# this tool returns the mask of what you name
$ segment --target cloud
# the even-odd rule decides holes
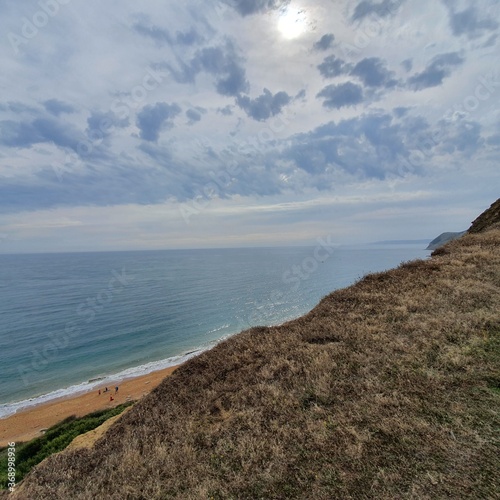
[[[252,152],[237,151],[228,158],[209,145],[202,151],[191,155],[191,160],[196,157],[204,168],[198,168],[196,162],[184,160],[176,155],[176,147],[159,145],[152,141],[144,141],[138,147],[140,158],[121,155],[101,161],[99,169],[84,168],[64,176],[64,183],[57,183],[53,172],[48,170],[31,178],[29,182],[13,179],[0,188],[0,211],[17,211],[22,207],[31,209],[76,205],[109,205],[129,203],[150,204],[160,203],[167,199],[187,200],[202,196],[204,186],[213,185],[214,177],[219,182],[218,197],[222,199],[233,195],[248,196],[265,196],[282,193],[284,189],[300,193],[309,188],[324,190],[334,189],[338,182],[348,176],[353,180],[374,179],[383,180],[389,177],[403,177],[406,173],[404,160],[410,158],[413,150],[431,161],[434,156],[457,153],[469,157],[483,145],[478,124],[438,122],[438,129],[442,131],[438,141],[430,142],[426,137],[435,138],[428,122],[421,116],[411,116],[406,112],[396,119],[394,115],[379,111],[366,114],[350,119],[326,123],[308,132],[289,137],[275,147]],[[424,174],[418,164],[410,167],[412,174]],[[229,174],[226,170],[228,161],[238,167]],[[420,150],[427,144],[432,145],[421,154]]]
[[[204,41],[204,38],[192,27],[191,30],[184,32],[177,32],[175,40],[177,44],[185,45],[190,46],[196,43],[200,43]]]
[[[217,109],[217,112],[225,116],[231,116],[233,113],[232,108],[233,110],[233,106],[229,105],[226,105],[225,107]]]
[[[360,21],[369,16],[374,15],[380,17],[385,17],[394,14],[403,2],[405,0],[384,0],[378,3],[368,0],[364,0],[357,5],[351,18],[352,21]]]
[[[305,89],[301,89],[296,95],[294,98],[296,100],[300,100],[303,102],[307,101],[306,100],[306,91]]]
[[[172,38],[169,32],[166,30],[156,26],[147,26],[142,22],[138,22],[133,25],[133,28],[135,31],[143,36],[148,37],[152,39],[156,42],[160,44],[172,44]]]
[[[173,127],[173,119],[181,112],[181,108],[176,103],[170,104],[160,102],[153,105],[145,106],[137,115],[137,125],[140,130],[140,137],[144,140],[154,142],[158,140],[160,132],[163,129]]]
[[[69,172],[64,175],[64,182],[58,182],[51,168],[41,171],[28,180],[20,179],[10,179],[0,185],[0,212],[14,212],[47,208],[78,206],[110,206],[131,203],[146,204],[163,202],[168,196],[176,196],[180,198],[188,194],[192,197],[192,192],[183,192],[183,182],[175,182],[175,174],[170,173],[166,174],[164,169],[143,167],[139,168],[124,161],[119,156],[110,160],[113,164],[100,165],[100,169],[87,168],[79,172]]]
[[[249,84],[246,78],[246,73],[244,68],[241,63],[242,59],[236,52],[234,45],[228,39],[225,45],[205,48],[199,51],[196,56],[191,65],[192,67],[216,76],[216,89],[219,94],[226,96],[236,96],[241,93],[246,93],[249,89]]]
[[[393,109],[393,112],[396,117],[401,118],[407,114],[410,108],[404,107],[397,107]]]
[[[322,36],[320,40],[316,42],[313,46],[314,49],[318,51],[324,51],[330,48],[332,45],[335,39],[334,35],[330,33],[331,34],[326,34]]]
[[[323,106],[327,108],[334,108],[338,109],[342,107],[353,106],[363,101],[363,91],[361,86],[348,82],[347,83],[336,85],[331,84],[322,89],[317,95],[316,97],[322,97],[326,100],[323,101]]]
[[[449,6],[450,16],[449,21],[453,34],[458,37],[464,35],[471,39],[481,37],[484,33],[484,32],[497,30],[499,25],[495,20],[488,18],[479,19],[477,8],[473,6],[459,12],[455,12],[452,6]]]
[[[375,178],[382,179],[391,173],[398,173],[399,159],[408,155],[404,142],[405,131],[401,124],[395,124],[391,115],[380,113],[374,113],[347,120],[342,120],[337,124],[330,122],[315,129],[308,133],[295,136],[292,140],[292,146],[284,153],[300,168],[318,177],[323,184],[316,185],[321,189],[328,189],[334,181],[334,176],[325,177],[328,171],[342,171],[350,175],[363,178]]]
[[[291,102],[291,98],[285,91],[280,91],[273,95],[268,89],[264,89],[262,94],[253,100],[246,96],[237,96],[237,105],[244,110],[248,116],[258,121],[263,121],[267,119],[271,116],[275,116],[281,112],[282,108]]]
[[[397,118],[393,114],[377,111],[340,121],[336,123],[332,121],[318,127],[307,133],[298,134],[288,139],[289,146],[283,154],[299,168],[312,176],[300,181],[321,189],[335,188],[335,182],[345,174],[361,179],[374,179],[399,178],[411,175],[423,176],[431,174],[437,157],[449,155],[453,150],[466,157],[476,152],[482,143],[479,129],[476,124],[470,124],[457,126],[448,122],[439,123],[433,128],[425,118],[404,113]]]
[[[178,30],[174,36],[169,31],[165,29],[150,23],[146,24],[143,20],[137,22],[133,25],[133,29],[142,36],[152,39],[159,45],[184,45],[189,46],[203,41],[203,37],[193,28],[186,32],[179,32]]]
[[[200,112],[194,109],[188,109],[185,114],[189,120],[188,124],[193,124],[200,121],[202,116]]]
[[[87,121],[87,134],[91,139],[109,135],[112,131],[113,128],[123,128],[129,126],[129,118],[127,117],[120,119],[116,114],[111,111],[106,112],[98,111],[93,111]]]
[[[9,111],[16,114],[24,113],[39,114],[39,109],[21,102],[17,101],[10,101],[6,103],[0,103],[0,111]]]
[[[482,125],[476,122],[465,120],[461,120],[457,123],[447,123],[444,119],[437,124],[440,126],[441,132],[436,142],[439,150],[448,154],[459,152],[467,158],[469,158],[482,148],[485,142],[481,135]]]
[[[226,96],[235,96],[241,92],[248,91],[249,85],[245,75],[245,70],[241,67],[234,65],[228,72],[227,76],[219,79],[216,83],[216,89],[219,94]]]
[[[415,92],[423,89],[441,85],[446,77],[450,76],[452,69],[463,64],[465,60],[463,57],[456,52],[437,55],[425,69],[424,71],[413,76],[408,79],[408,84]]]
[[[44,102],[43,104],[46,110],[54,116],[58,116],[63,113],[69,113],[67,114],[75,113],[76,109],[71,105],[57,99],[51,99]]]
[[[0,123],[0,144],[10,147],[30,147],[31,145],[44,141],[43,137],[40,135],[31,122],[18,122],[11,120],[2,120]]]
[[[240,13],[240,15],[245,16],[272,9],[276,9],[284,6],[288,4],[290,0],[225,0],[225,3],[232,7]]]
[[[249,88],[249,83],[246,77],[246,73],[243,63],[243,59],[237,52],[236,48],[231,40],[227,38],[224,43],[212,46],[208,46],[197,50],[193,57],[182,57],[179,55],[175,55],[175,63],[171,62],[161,62],[153,65],[153,69],[167,69],[175,81],[182,84],[195,83],[197,76],[201,73],[206,73],[214,76],[216,91],[221,95],[235,97],[239,94],[248,92]]]
[[[500,134],[496,134],[487,138],[486,142],[489,145],[500,147]]]
[[[195,82],[196,78],[200,71],[199,64],[198,66],[194,60],[187,63],[183,61],[180,57],[176,57],[177,68],[174,65],[168,62],[158,63],[152,65],[153,69],[158,70],[165,68],[169,71],[174,80],[179,83],[184,84],[190,83],[192,84]]]
[[[411,59],[405,59],[405,60],[401,62],[401,66],[408,72],[412,70],[413,66],[413,60]]]
[[[351,72],[351,74],[359,77],[366,87],[379,87],[392,88],[398,83],[393,77],[395,73],[386,69],[384,62],[379,58],[373,57],[371,58],[366,58],[357,63]]]
[[[70,148],[76,151],[79,143],[83,138],[82,134],[69,124],[50,117],[41,117],[34,120],[18,122],[11,120],[0,121],[0,144],[11,147],[23,147],[27,148],[39,143],[53,143],[58,146],[65,148]]]
[[[142,142],[138,147],[138,149],[147,155],[160,165],[164,165],[168,162],[169,164],[172,160],[172,154],[170,150],[165,147],[161,145],[153,144],[150,142]]]
[[[345,63],[345,61],[333,55],[330,55],[325,58],[322,63],[317,66],[322,76],[326,78],[330,78],[338,76],[344,74],[348,73],[351,68],[351,65]]]

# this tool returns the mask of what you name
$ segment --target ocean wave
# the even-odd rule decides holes
[[[207,332],[207,335],[213,333],[214,333],[221,330],[226,329],[230,327],[230,324],[225,324],[221,326],[211,330]]]

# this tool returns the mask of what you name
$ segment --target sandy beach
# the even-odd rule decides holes
[[[125,402],[129,399],[136,400],[148,393],[178,367],[174,366],[145,375],[117,382],[107,387],[112,390],[107,393],[102,393],[103,387],[99,396],[98,392],[99,388],[89,392],[66,398],[62,398],[33,407],[0,420],[0,446],[6,446],[8,442],[21,442],[30,440],[42,434],[42,429],[46,429],[70,416],[74,415],[79,417],[95,411],[112,407]],[[115,395],[115,384],[120,388]],[[115,399],[110,401],[110,394]]]

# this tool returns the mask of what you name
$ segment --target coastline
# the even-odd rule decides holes
[[[7,442],[25,442],[42,435],[42,431],[73,415],[80,417],[96,411],[113,407],[131,400],[136,400],[149,393],[153,389],[160,384],[163,379],[173,373],[180,364],[159,370],[150,372],[146,374],[112,383],[106,382],[107,386],[112,390],[108,393],[102,393],[103,387],[95,387],[87,392],[51,400],[47,402],[32,406],[0,420],[0,447],[7,446]],[[116,395],[114,389],[116,384],[120,387]],[[99,388],[101,388],[101,395],[97,394]],[[115,400],[110,401],[110,394]]]

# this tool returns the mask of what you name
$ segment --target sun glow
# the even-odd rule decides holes
[[[289,7],[280,12],[278,20],[278,29],[284,38],[289,39],[293,39],[298,37],[308,30],[308,18],[305,10],[297,8]]]

